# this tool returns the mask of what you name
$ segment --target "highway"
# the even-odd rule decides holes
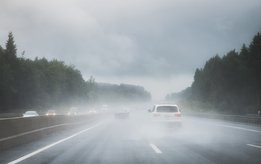
[[[0,163],[10,163],[33,164],[37,163],[68,164],[104,164],[134,164],[138,163],[143,164],[182,164],[191,163],[214,164],[225,163],[229,164],[234,163],[240,164],[241,163],[261,163],[261,127],[257,126],[207,119],[203,119],[183,116],[182,127],[179,128],[175,127],[171,128],[167,127],[155,127],[147,118],[145,112],[135,112],[131,114],[129,119],[116,119],[112,116],[95,121],[89,124],[79,126],[74,129],[59,131],[38,139],[26,144],[21,144],[20,146],[0,151]]]

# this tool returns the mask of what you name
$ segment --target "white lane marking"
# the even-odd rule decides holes
[[[162,154],[162,151],[155,145],[151,143],[149,144],[154,151],[158,154]]]
[[[20,119],[24,117],[11,117],[9,118],[0,118],[0,122],[2,120],[7,120],[16,119]]]
[[[58,144],[68,140],[79,135],[96,127],[100,125],[102,123],[99,123],[93,126],[78,132],[66,138],[60,140],[56,142],[46,146],[35,151],[31,153],[21,157],[15,160],[8,163],[9,164],[15,164],[25,160],[26,159],[27,159],[37,154],[54,146]]]
[[[236,126],[223,125],[219,124],[215,124],[213,125],[224,127],[237,129],[242,130],[248,131],[252,132],[261,133],[261,131],[252,129],[244,128]]]
[[[247,146],[255,147],[256,148],[260,148],[261,150],[261,146],[256,145],[252,144],[247,144]]]

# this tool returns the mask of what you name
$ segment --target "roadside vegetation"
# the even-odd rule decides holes
[[[119,85],[107,85],[96,83],[92,76],[87,82],[83,78],[80,71],[73,66],[67,66],[64,62],[56,60],[48,60],[44,58],[35,58],[34,60],[26,58],[21,55],[17,56],[17,50],[12,33],[9,33],[5,47],[0,46],[0,112],[4,113],[16,111],[22,111],[33,108],[46,110],[44,109],[61,104],[70,106],[84,103],[89,104],[97,102],[106,103],[107,99],[111,101],[116,101],[120,100],[129,101],[139,101],[150,100],[150,94],[143,87],[123,84]]]
[[[259,32],[254,37],[251,43],[247,47],[244,43],[239,53],[233,50],[222,56],[217,55],[208,60],[203,68],[196,69],[194,76],[194,81],[191,86],[179,93],[172,93],[166,96],[166,99],[170,101],[178,101],[185,108],[196,111],[212,111],[221,113],[244,114],[256,114],[258,110],[261,110],[261,36]]]

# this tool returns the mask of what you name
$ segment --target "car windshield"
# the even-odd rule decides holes
[[[168,113],[178,112],[178,110],[176,106],[158,106],[157,108],[157,112],[161,112]]]
[[[35,114],[37,113],[33,111],[29,111],[24,114]]]

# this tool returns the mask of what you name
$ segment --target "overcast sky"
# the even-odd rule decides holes
[[[204,65],[205,61],[216,54],[222,55],[232,49],[239,50],[243,43],[249,43],[254,35],[261,30],[261,0],[255,0],[40,0],[0,0],[0,44],[4,45],[9,31],[13,31],[19,52],[19,54],[25,49],[25,57],[32,58],[39,57],[54,58],[65,61],[65,63],[73,65],[82,72],[85,79],[93,75],[98,82],[121,83],[130,83],[143,86],[152,93],[154,99],[164,98],[167,93],[179,91],[191,85],[195,69]]]

